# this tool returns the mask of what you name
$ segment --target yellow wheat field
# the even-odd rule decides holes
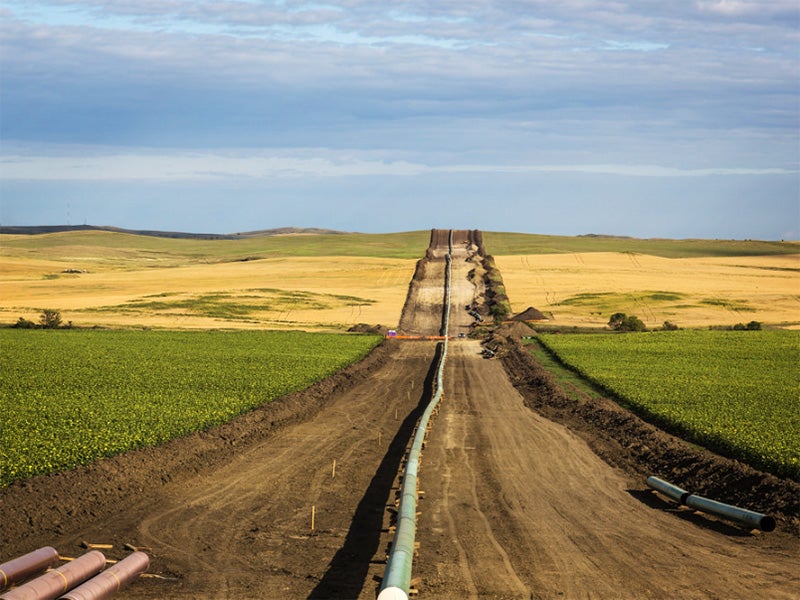
[[[43,308],[59,309],[64,320],[80,326],[188,328],[279,328],[341,331],[357,323],[397,326],[416,260],[366,257],[291,257],[232,262],[214,262],[122,247],[104,249],[60,246],[57,253],[8,249],[0,255],[0,322],[11,324],[21,317],[36,321]],[[800,255],[671,259],[632,253],[577,253],[496,256],[515,313],[532,306],[549,315],[553,324],[568,326],[604,326],[613,312],[633,313],[653,329],[668,320],[682,327],[700,327],[760,321],[766,325],[800,328]],[[87,272],[63,273],[69,268]]]
[[[189,265],[165,268],[158,267],[118,270],[96,265],[86,273],[64,274],[65,262],[0,257],[0,320],[14,323],[20,316],[35,321],[43,308],[58,308],[65,322],[70,320],[77,326],[137,326],[175,328],[281,328],[316,330],[341,330],[357,323],[381,324],[390,327],[397,326],[415,261],[356,257],[281,258],[242,262]],[[206,308],[192,308],[206,298],[212,298],[218,307],[252,307],[241,317],[215,316]],[[284,297],[280,290],[292,295],[303,294],[301,298]],[[154,303],[161,304],[158,308],[147,307]]]
[[[636,315],[650,327],[658,327],[668,320],[682,327],[698,327],[744,323],[755,320],[765,324],[795,328],[800,327],[800,255],[710,258],[689,258],[671,259],[633,253],[578,253],[495,257],[502,274],[514,312],[521,312],[531,305],[552,317],[552,324],[570,326],[594,326],[607,324],[610,315],[617,312]]]

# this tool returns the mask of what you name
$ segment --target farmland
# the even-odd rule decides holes
[[[797,366],[800,362],[800,333],[792,331],[735,332],[727,331],[677,331],[619,335],[542,335],[538,338],[565,363],[618,397],[638,412],[694,441],[778,474],[800,479],[800,389],[797,377]]]
[[[529,254],[496,256],[514,311],[519,313],[532,305],[544,313],[553,327],[604,327],[612,313],[622,312],[639,316],[650,329],[659,327],[668,320],[682,327],[730,326],[755,320],[774,327],[799,329],[800,254],[668,257],[630,252],[585,252],[527,255]],[[797,245],[785,244],[779,248],[797,250]],[[738,246],[741,252],[749,251],[746,246]],[[670,246],[675,254],[680,246]]]
[[[233,239],[173,239],[106,231],[76,231],[35,235],[0,235],[0,322],[13,323],[21,316],[35,321],[42,308],[56,308],[76,326],[139,327],[178,329],[300,329],[308,331],[341,331],[358,322],[397,326],[407,289],[408,279],[427,242],[429,231],[388,234],[323,234],[256,236]],[[636,314],[652,329],[669,320],[685,327],[732,324],[757,320],[774,327],[799,328],[797,288],[800,284],[800,245],[795,243],[711,240],[644,240],[590,236],[568,237],[486,232],[485,237],[502,273],[515,312],[534,306],[549,316],[554,326],[603,326],[614,311]]]
[[[414,573],[426,597],[676,597],[697,589],[700,596],[796,597],[796,485],[674,439],[604,397],[565,401],[522,347],[509,341],[494,361],[481,358],[481,341],[455,336],[443,377],[447,395],[429,435],[423,476],[425,501],[418,517]],[[392,514],[405,449],[431,392],[436,342],[389,340],[356,364],[287,399],[263,404],[223,425],[49,475],[15,481],[0,489],[0,546],[10,554],[48,543],[71,552],[84,541],[151,547],[153,578],[138,581],[126,598],[267,597],[375,598],[393,525]],[[273,327],[340,330],[356,320],[372,323],[382,306],[396,323],[413,322],[427,336],[440,328],[447,235],[437,233],[427,260],[415,271],[413,257],[371,255],[379,241],[351,256],[327,254],[326,236],[285,238],[322,254],[273,256],[258,250],[275,240],[144,240],[131,236],[107,245],[69,237],[19,240],[0,248],[0,298],[6,323],[53,306],[77,326],[67,330],[3,330],[2,351],[28,357],[9,361],[15,371],[1,374],[17,404],[37,406],[38,389],[49,390],[48,409],[16,411],[37,425],[78,430],[111,397],[112,411],[92,429],[115,428],[128,435],[115,410],[151,396],[167,401],[164,410],[145,411],[130,428],[135,443],[193,410],[204,415],[237,399],[261,402],[268,381],[281,381],[268,348],[274,339],[291,349],[290,333],[259,333]],[[785,530],[759,537],[706,517],[682,512],[645,491],[639,455],[644,444],[654,460],[644,466],[696,492],[777,514]],[[484,282],[469,275],[476,266],[465,232],[458,232],[453,261],[452,306],[483,303]],[[302,342],[287,371],[294,375],[313,371],[331,353]],[[581,299],[562,306],[587,312],[604,298],[617,304],[599,287],[571,291]],[[504,255],[530,280],[552,256],[527,250],[528,267],[519,255]],[[580,259],[632,259],[620,245],[601,253],[583,248]],[[467,332],[474,319],[463,309],[451,313],[452,333]],[[694,265],[665,257],[665,271],[680,279]],[[647,302],[678,302],[667,285],[653,287]],[[787,267],[755,269],[767,276],[796,273]],[[342,358],[341,342],[358,337],[337,336],[333,355]],[[15,441],[16,424],[10,424],[2,438]],[[216,401],[184,406],[184,400],[203,397]],[[526,302],[528,297],[509,288],[513,302]],[[126,329],[87,330],[98,323]],[[580,266],[574,252],[558,255]],[[299,340],[323,340],[315,334],[300,334]],[[46,456],[55,456],[59,443],[51,443]],[[730,259],[709,255],[686,261]],[[574,407],[588,407],[591,420]]]
[[[366,355],[381,338],[366,336],[280,332],[37,331],[1,330],[0,339],[4,359],[0,363],[0,411],[4,415],[0,429],[0,486],[19,478],[56,471],[142,446],[154,444],[227,421],[249,409],[312,384]]]

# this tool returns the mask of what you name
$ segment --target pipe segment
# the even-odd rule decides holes
[[[774,531],[776,527],[776,523],[773,517],[706,498],[690,494],[685,501],[686,506],[727,519],[752,529],[759,529],[766,532]]]
[[[4,563],[0,564],[0,591],[25,580],[33,576],[44,572],[49,568],[55,565],[59,559],[59,553],[52,547],[46,546]]]
[[[706,498],[688,492],[656,477],[652,476],[647,478],[646,483],[652,488],[681,504],[694,509],[721,517],[752,529],[759,529],[768,533],[775,529],[776,523],[773,517]]]
[[[691,494],[687,491],[682,489],[659,478],[654,476],[649,476],[646,481],[647,485],[680,504],[684,504],[685,499]]]
[[[421,452],[431,415],[441,399],[443,392],[443,373],[447,355],[450,308],[451,267],[452,257],[452,229],[449,234],[445,273],[444,314],[442,352],[437,369],[435,394],[420,418],[412,444],[408,454],[401,490],[396,529],[384,577],[382,582],[378,600],[408,600],[415,546],[416,520],[418,493],[418,474]]]
[[[0,595],[1,600],[52,600],[92,577],[104,569],[106,562],[105,556],[100,552],[95,550],[87,553],[64,565],[24,584],[20,587],[14,588]]]
[[[111,597],[121,589],[132,582],[148,569],[150,562],[148,555],[142,551],[137,551],[75,588],[60,597],[59,600],[104,600]]]

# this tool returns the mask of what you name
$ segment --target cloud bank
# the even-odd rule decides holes
[[[778,181],[794,180],[800,162],[797,53],[800,10],[795,1],[679,0],[672,2],[566,0],[562,2],[446,0],[434,3],[415,1],[185,0],[5,0],[0,7],[0,181],[15,183],[0,190],[3,203],[25,203],[34,191],[33,182],[196,182],[223,186],[238,178],[251,184],[277,178],[295,182],[295,191],[331,201],[324,180],[350,178],[355,190],[370,177],[404,178],[408,193],[418,193],[425,177],[449,177],[454,187],[474,176],[510,177],[572,173],[630,178],[631,191],[645,179],[683,179],[698,182],[685,191],[701,202],[709,190],[699,180],[710,177],[750,178],[753,186],[793,190]],[[522,187],[508,201],[525,202],[531,192]],[[123,191],[104,187],[103,198],[117,198]],[[599,186],[596,191],[600,201],[616,192]],[[315,193],[299,180],[320,181]],[[641,188],[643,203],[651,189]]]

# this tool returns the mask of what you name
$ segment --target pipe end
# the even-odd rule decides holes
[[[773,532],[776,528],[776,522],[774,518],[770,516],[766,515],[759,520],[759,525],[761,530],[767,532]]]
[[[408,600],[408,595],[402,589],[395,587],[388,587],[380,592],[377,600]]]

